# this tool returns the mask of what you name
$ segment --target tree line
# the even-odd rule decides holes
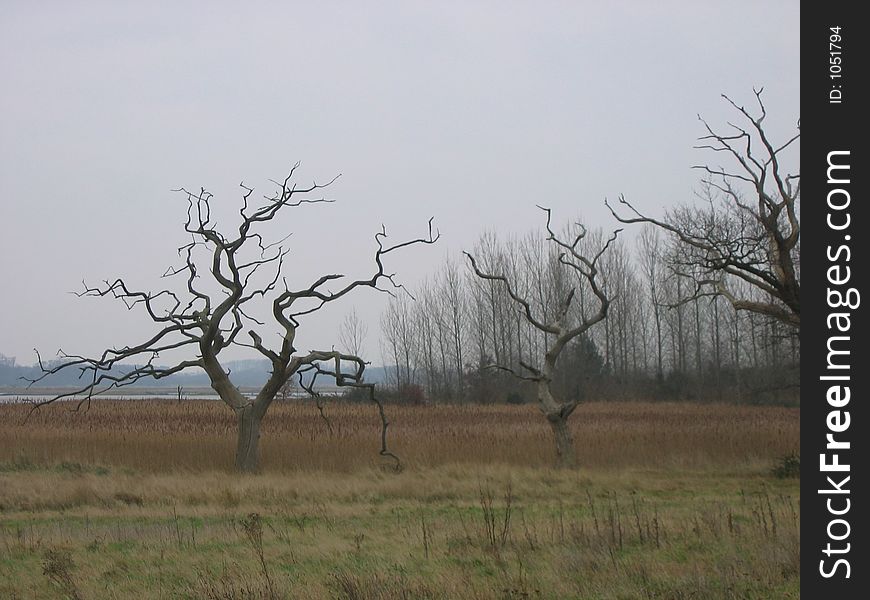
[[[677,247],[652,225],[646,225],[632,241],[616,239],[600,259],[601,288],[611,300],[607,317],[572,342],[557,363],[558,388],[572,396],[596,399],[670,399],[759,403],[790,403],[798,401],[799,342],[796,328],[756,312],[734,310],[722,295],[693,297],[697,279],[675,267]],[[553,335],[536,329],[524,316],[522,307],[513,302],[504,286],[479,278],[469,266],[452,258],[409,295],[393,296],[381,318],[381,349],[390,385],[407,391],[407,399],[452,402],[525,402],[534,399],[529,386],[498,367],[522,371],[521,363],[540,355]],[[503,273],[545,318],[552,312],[556,295],[568,285],[574,285],[540,232],[500,238],[492,232],[482,235],[472,252],[488,270]],[[587,282],[579,281],[572,310],[578,320],[589,312],[595,298]],[[763,293],[738,280],[728,283],[746,297],[768,300]],[[601,246],[606,233],[599,228],[590,232],[584,247]]]

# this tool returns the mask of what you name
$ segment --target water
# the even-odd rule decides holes
[[[94,401],[105,400],[145,400],[149,399],[178,400],[178,392],[174,390],[148,390],[124,392],[114,390],[105,394],[96,395],[92,397]],[[9,403],[35,403],[49,401],[59,393],[64,393],[63,390],[56,390],[54,394],[48,393],[30,393],[23,391],[0,392],[0,404]],[[219,396],[212,391],[201,390],[192,392],[182,392],[182,400],[220,400]],[[327,396],[339,395],[340,391],[336,388],[324,388],[319,390],[322,395]],[[81,401],[87,397],[83,395],[77,395],[63,398],[57,401]],[[310,396],[305,391],[295,391],[288,397],[295,398],[306,398]],[[242,394],[247,398],[255,398],[257,391],[252,390],[242,390]]]

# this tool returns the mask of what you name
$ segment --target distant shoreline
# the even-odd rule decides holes
[[[168,387],[134,387],[115,389],[105,393],[92,396],[96,400],[106,399],[115,400],[178,399],[178,389]],[[73,387],[18,388],[10,387],[0,387],[0,403],[47,400],[60,394],[71,392],[81,388]],[[218,394],[209,387],[195,386],[181,388],[181,399],[200,400],[219,400]],[[243,386],[238,388],[244,396],[253,397],[259,392],[259,388]],[[318,387],[321,394],[332,395],[338,392],[338,388],[331,386]],[[292,397],[308,397],[307,393],[301,390],[294,390]],[[79,400],[85,398],[84,394],[62,398],[61,400]]]

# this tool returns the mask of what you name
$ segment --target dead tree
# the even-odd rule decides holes
[[[545,352],[536,364],[523,359],[519,360],[521,372],[506,364],[495,364],[489,366],[511,373],[514,377],[534,383],[538,406],[552,428],[555,444],[557,466],[563,467],[574,466],[576,459],[573,440],[567,421],[580,402],[580,398],[563,399],[553,390],[557,361],[564,348],[573,340],[607,317],[611,300],[602,288],[598,279],[598,261],[618,235],[617,229],[590,260],[580,246],[587,233],[586,227],[578,223],[572,240],[566,241],[555,234],[551,227],[551,209],[541,208],[547,213],[547,240],[558,249],[557,260],[574,276],[561,278],[566,284],[558,286],[551,298],[552,306],[543,306],[535,310],[529,297],[522,294],[505,274],[485,272],[470,253],[464,252],[474,272],[478,277],[501,285],[529,324],[546,338]],[[594,296],[587,304],[588,312],[573,310],[572,304],[578,289],[569,280],[581,285],[586,283]]]
[[[754,113],[723,96],[746,124],[729,123],[727,132],[717,132],[703,119],[699,117],[706,131],[697,148],[725,155],[733,167],[698,165],[694,167],[704,172],[705,206],[681,206],[669,212],[660,220],[643,215],[621,196],[618,202],[632,212],[633,216],[621,216],[608,204],[615,218],[624,223],[650,223],[672,234],[678,242],[674,248],[672,263],[676,272],[691,278],[695,283],[694,292],[683,301],[711,295],[723,295],[736,309],[762,314],[798,328],[800,324],[800,219],[799,214],[800,174],[787,174],[783,165],[783,153],[801,138],[799,131],[779,146],[771,140],[764,128],[766,110],[761,98],[762,90],[754,90],[758,108]],[[741,279],[765,294],[768,300],[739,295],[728,281],[729,277]]]
[[[181,189],[188,202],[185,230],[192,241],[178,249],[184,263],[168,269],[163,276],[184,281],[175,291],[167,289],[157,292],[135,290],[121,278],[105,281],[99,287],[86,286],[79,296],[113,297],[125,303],[128,309],[142,309],[160,329],[140,344],[107,349],[97,358],[58,353],[62,361],[45,367],[40,359],[41,374],[31,384],[63,370],[79,369],[82,386],[35,405],[34,409],[60,399],[81,397],[77,407],[90,403],[91,397],[147,379],[161,379],[188,369],[203,369],[221,400],[236,413],[238,430],[235,464],[240,472],[257,470],[261,422],[280,389],[296,374],[327,375],[339,386],[367,388],[370,399],[378,405],[382,421],[381,454],[395,458],[386,447],[386,431],[388,423],[371,384],[362,382],[366,363],[360,356],[331,350],[298,351],[295,345],[297,332],[305,317],[363,287],[391,293],[402,288],[384,268],[385,256],[413,245],[434,243],[440,235],[433,233],[431,219],[427,236],[389,245],[385,229],[375,234],[374,271],[369,277],[346,282],[341,274],[325,274],[306,287],[294,290],[288,283],[284,272],[290,250],[280,241],[268,244],[257,230],[264,224],[275,220],[282,211],[308,204],[331,202],[317,192],[333,183],[300,186],[293,181],[298,162],[259,207],[253,209],[250,203],[254,190],[242,183],[242,199],[237,231],[226,234],[218,230],[211,214],[213,195],[203,189],[196,193]],[[270,361],[272,373],[254,398],[246,398],[232,382],[230,374],[221,363],[221,352],[233,346],[254,350]],[[257,330],[267,325],[250,310],[260,303],[278,329],[277,344],[269,344]],[[195,355],[166,367],[156,364],[162,353],[184,351]]]

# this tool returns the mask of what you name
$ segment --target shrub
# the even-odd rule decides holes
[[[399,401],[409,404],[416,405],[422,404],[426,402],[424,390],[422,386],[418,384],[407,384],[400,387],[397,394]]]
[[[516,391],[512,391],[507,394],[506,399],[507,404],[513,404],[517,405],[526,403],[526,399],[524,395]]]
[[[781,479],[788,478],[800,478],[800,455],[797,453],[791,453],[780,458],[772,470],[772,474],[776,477]]]

